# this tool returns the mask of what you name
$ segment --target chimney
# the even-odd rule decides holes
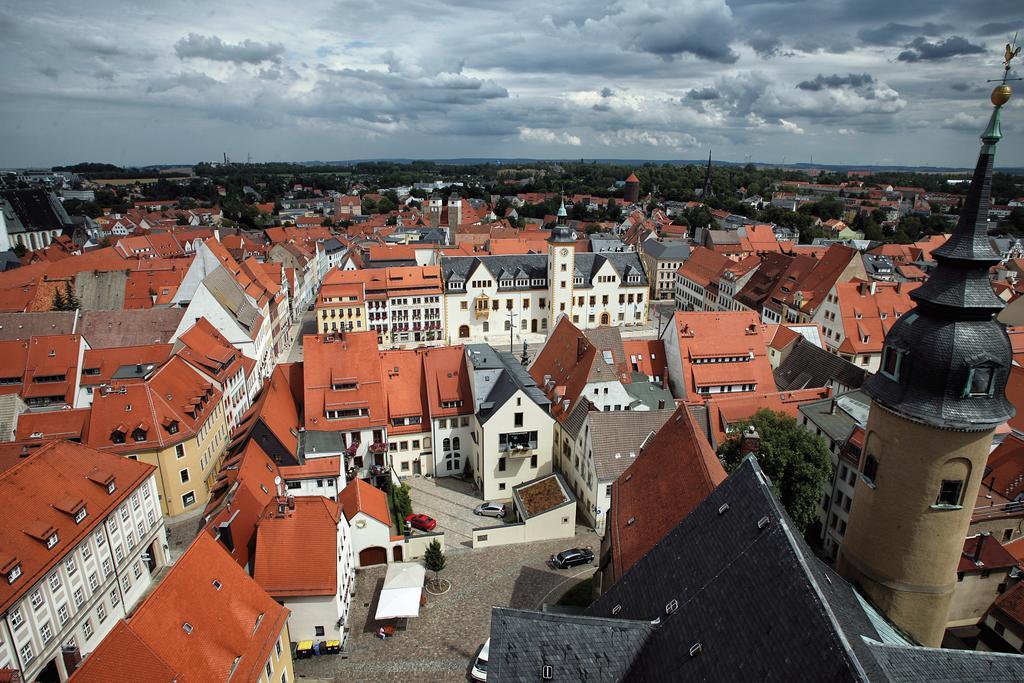
[[[750,425],[744,432],[741,440],[740,449],[741,457],[750,454],[756,455],[759,451],[760,445],[760,437],[754,426]]]
[[[877,284],[877,282],[871,280],[869,290],[871,295],[872,295],[876,294]]]
[[[290,494],[287,498],[287,506],[289,510],[295,510],[295,497],[291,495]]]

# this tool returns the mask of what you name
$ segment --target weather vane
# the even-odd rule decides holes
[[[992,102],[996,107],[1000,107],[1008,101],[1012,95],[1012,88],[1006,81],[1019,81],[1024,79],[1020,78],[1009,78],[1012,60],[1020,55],[1022,50],[1021,46],[1017,46],[1017,32],[1011,42],[1006,44],[1003,63],[1004,67],[1004,73],[1001,79],[990,79],[986,82],[997,82],[1001,85],[996,86],[993,91],[991,97]]]

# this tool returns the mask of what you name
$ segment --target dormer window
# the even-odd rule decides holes
[[[84,506],[74,514],[74,520],[77,525],[82,522],[87,516],[87,511],[85,506]]]
[[[138,442],[145,441],[147,437],[146,431],[141,428],[136,428],[132,433],[132,437],[134,441]]]
[[[902,358],[905,352],[897,349],[891,346],[884,346],[881,368],[881,373],[893,381],[900,382],[900,373],[902,362]]]
[[[169,434],[174,434],[178,433],[179,429],[179,424],[177,420],[172,420],[165,426]]]
[[[107,484],[106,489],[108,494],[113,494],[116,490],[116,483],[112,480]]]
[[[574,277],[574,285],[582,285],[584,281],[584,278],[580,276],[576,277]]]
[[[47,549],[51,549],[57,545],[59,541],[59,537],[56,531],[46,538],[46,545]]]
[[[22,574],[22,569],[20,563],[7,572],[7,580],[8,584],[13,584]]]
[[[115,444],[124,444],[126,435],[125,432],[119,429],[115,429],[111,434],[111,441]]]
[[[991,365],[981,365],[969,369],[966,383],[965,384],[962,397],[991,397],[994,391],[995,377],[995,367]]]

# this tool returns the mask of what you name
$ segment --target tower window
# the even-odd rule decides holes
[[[874,485],[877,476],[878,466],[878,461],[874,456],[868,455],[865,460],[865,463],[863,469],[863,476],[870,484]]]
[[[941,506],[951,506],[960,507],[964,482],[961,480],[943,480],[941,484],[939,493],[936,501],[936,505]]]
[[[881,370],[882,374],[895,381],[899,381],[902,358],[905,353],[890,346],[885,346],[884,350]]]
[[[964,387],[963,397],[991,397],[993,393],[995,376],[994,367],[990,366],[977,366],[969,369],[967,380]]]

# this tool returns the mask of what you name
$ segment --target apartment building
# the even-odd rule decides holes
[[[670,300],[674,298],[675,292],[675,274],[690,256],[691,250],[689,243],[681,240],[665,241],[654,239],[647,239],[640,243],[640,254],[650,281],[650,298],[656,300]]]
[[[74,683],[107,683],[112,680],[159,681],[251,681],[255,683],[288,683],[294,681],[288,626],[288,609],[280,605],[237,565],[219,543],[207,534],[200,534],[157,587],[128,618],[119,621],[99,647],[83,661],[73,679]]]
[[[158,501],[155,467],[66,441],[52,441],[20,459],[14,449],[1,456],[12,465],[0,473],[0,496],[14,503],[0,520],[0,667],[20,671],[23,680],[67,680],[81,656],[94,650],[122,616],[130,612],[150,587],[153,573],[167,563],[165,526]]]
[[[376,332],[380,344],[387,346],[443,340],[445,336],[444,293],[440,266],[392,266],[391,267],[332,271],[325,278],[316,313],[318,330],[321,334],[366,329]]]

